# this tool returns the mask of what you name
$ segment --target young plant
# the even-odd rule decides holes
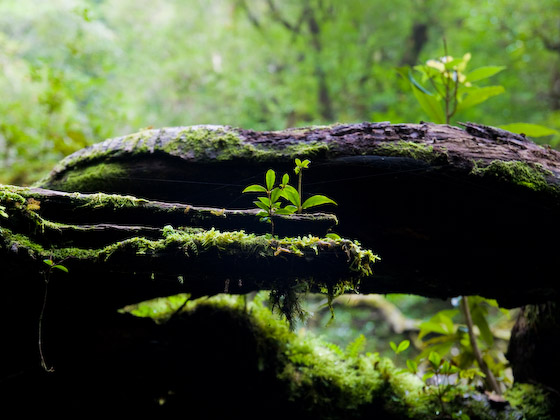
[[[275,186],[276,182],[276,172],[270,168],[265,175],[265,186],[255,184],[247,187],[243,190],[243,193],[251,192],[264,193],[267,195],[265,196],[258,197],[254,203],[260,210],[257,214],[261,221],[266,222],[271,224],[271,234],[274,235],[274,225],[273,216],[276,214],[292,214],[296,209],[286,208],[281,208],[281,202],[278,200],[282,197],[283,191],[289,182],[289,178],[288,174],[284,174],[280,186]]]
[[[506,91],[501,85],[486,86],[480,87],[476,83],[488,78],[506,69],[502,66],[486,66],[467,72],[467,66],[472,54],[466,53],[460,58],[455,58],[447,54],[447,50],[445,47],[445,55],[437,59],[428,60],[425,65],[418,65],[413,68],[421,77],[421,82],[416,81],[410,68],[400,68],[399,72],[409,83],[415,97],[422,108],[434,123],[449,123],[452,117],[457,113],[486,101],[490,98]]]
[[[264,193],[267,195],[259,197],[253,202],[260,210],[257,214],[260,220],[271,224],[271,234],[274,235],[274,215],[286,215],[296,213],[302,213],[302,210],[324,204],[337,204],[335,201],[323,195],[314,195],[303,202],[302,193],[302,170],[308,168],[310,161],[306,160],[295,159],[295,166],[294,171],[298,176],[298,190],[289,184],[290,179],[288,174],[284,174],[282,178],[282,182],[276,187],[276,172],[270,168],[265,175],[265,185],[254,184],[245,188],[241,193]],[[283,208],[280,199],[286,200],[290,203]]]
[[[296,157],[294,171],[297,176],[298,174],[298,188],[297,190],[290,185],[286,185],[283,191],[283,197],[287,199],[292,205],[290,208],[291,210],[292,206],[299,215],[306,209],[320,205],[327,204],[331,204],[338,205],[335,201],[323,195],[314,195],[303,202],[302,178],[304,169],[308,169],[310,161],[306,159],[302,161]]]

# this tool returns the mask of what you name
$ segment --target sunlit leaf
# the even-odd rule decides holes
[[[525,123],[511,123],[513,124],[502,125],[498,127],[513,133],[522,134],[532,137],[539,137],[551,135],[559,135],[560,133],[559,131],[545,126],[535,124]]]
[[[507,67],[504,66],[484,66],[471,71],[467,74],[466,81],[470,82],[474,82],[482,80],[490,77],[502,71]]]
[[[68,269],[64,266],[59,264],[55,265],[53,265],[52,268],[55,268],[64,272],[68,273]]]
[[[396,350],[397,354],[402,352],[409,348],[409,344],[410,346],[410,341],[408,340],[405,340],[401,341]]]
[[[430,352],[428,359],[434,368],[438,368],[440,365],[442,359],[440,355],[435,351],[431,351],[433,352]]]
[[[271,169],[269,169],[266,174],[266,182],[267,190],[270,191],[273,189],[276,177],[275,171]]]
[[[279,188],[274,188],[271,193],[271,199],[274,203],[275,202],[279,199],[282,194],[282,190]]]
[[[293,187],[289,185],[288,185],[284,188],[283,192],[283,196],[289,201],[297,207],[299,207],[300,203],[300,199],[298,191]]]
[[[259,185],[253,185],[246,187],[243,191],[243,193],[250,192],[266,192],[267,190],[263,186]]]
[[[408,368],[410,372],[415,374],[418,370],[418,366],[416,362],[412,360],[407,360],[406,363]]]
[[[326,204],[332,204],[337,205],[337,203],[331,199],[325,196],[321,195],[314,195],[308,199],[302,204],[302,208],[305,209],[316,206]]]
[[[457,106],[457,111],[461,111],[469,108],[479,104],[487,100],[492,97],[500,94],[504,92],[505,90],[503,86],[486,86],[488,87],[483,87],[472,90]]]
[[[441,104],[435,96],[430,94],[426,94],[415,86],[413,86],[412,89],[414,95],[420,105],[424,111],[428,116],[434,123],[442,124],[446,122],[445,112]]]

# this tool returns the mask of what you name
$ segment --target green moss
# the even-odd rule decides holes
[[[518,383],[506,392],[505,396],[511,405],[524,413],[523,420],[552,420],[558,417],[553,412],[558,409],[551,398],[551,394],[541,387],[532,384]]]
[[[532,165],[518,161],[502,161],[494,160],[488,165],[483,167],[479,166],[476,162],[471,172],[472,175],[494,178],[498,180],[504,181],[525,187],[535,191],[548,191],[552,190],[556,193],[559,193],[558,188],[547,181],[547,177],[553,177],[552,172],[548,171],[538,164]]]
[[[124,166],[118,163],[98,163],[91,166],[79,167],[74,168],[70,171],[65,172],[64,177],[51,179],[47,178],[39,181],[36,185],[43,185],[46,181],[50,189],[59,189],[69,191],[101,191],[105,189],[109,189],[113,184],[115,179],[122,179],[127,177],[127,171]]]
[[[101,208],[100,207],[111,209],[126,208],[136,207],[148,202],[148,200],[137,198],[133,196],[113,194],[97,193],[89,195],[87,200],[83,207]],[[81,198],[81,194],[75,193],[73,196],[77,198]]]
[[[243,296],[219,295],[185,302],[185,296],[175,298],[168,307],[168,319],[196,320],[203,323],[202,328],[211,328],[214,335],[229,334],[237,340],[249,340],[236,345],[243,349],[243,355],[257,359],[251,364],[247,364],[270,380],[266,385],[274,394],[270,399],[283,407],[289,406],[293,413],[305,414],[307,418],[335,419],[380,418],[420,419],[433,418],[465,418],[462,414],[479,419],[521,419],[521,412],[505,408],[500,409],[492,408],[486,399],[471,388],[462,386],[452,389],[446,396],[446,411],[442,413],[434,386],[427,386],[416,376],[396,368],[391,360],[381,357],[376,353],[362,353],[354,345],[343,350],[307,332],[294,333],[286,322],[276,317],[266,304],[266,293],[261,292],[252,300]],[[152,316],[149,306],[131,305],[121,311],[144,316]],[[192,344],[200,347],[200,352],[219,363],[213,352],[223,353],[223,349],[205,348],[205,339]],[[159,323],[164,321],[160,309],[167,306],[159,300],[153,303]],[[257,372],[243,371],[245,377],[254,378]],[[228,332],[219,330],[222,324],[227,325]],[[218,320],[218,324],[213,323],[212,318]]]
[[[252,145],[243,142],[239,135],[232,131],[228,131],[220,127],[214,128],[204,126],[196,127],[187,127],[179,132],[175,138],[165,143],[161,149],[172,155],[190,159],[195,158],[200,161],[209,160],[228,160],[237,157],[256,157],[259,153],[257,149]]]
[[[433,146],[429,146],[424,144],[401,140],[396,142],[382,142],[376,149],[376,154],[383,156],[408,157],[417,160],[422,160],[429,163],[439,160],[446,157],[445,153],[440,151],[434,150]]]

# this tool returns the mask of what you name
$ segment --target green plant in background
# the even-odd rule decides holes
[[[7,218],[9,217],[8,214],[4,211],[6,210],[5,206],[0,205],[0,216],[5,217],[3,218]]]
[[[420,83],[415,79],[411,68],[403,68],[399,69],[400,74],[409,80],[412,91],[419,104],[433,122],[441,124],[445,123],[449,124],[452,117],[457,113],[469,108],[480,104],[492,97],[502,93],[506,90],[499,85],[481,87],[475,84],[505,70],[504,66],[486,66],[467,72],[467,66],[471,58],[471,53],[466,53],[460,58],[455,58],[447,54],[447,50],[445,47],[445,56],[435,59],[428,60],[425,65],[417,65],[412,68],[421,76]],[[423,85],[429,85],[428,89]]]
[[[257,193],[265,193],[267,197],[261,196],[254,203],[260,210],[257,214],[261,221],[266,222],[271,224],[271,234],[274,235],[274,226],[273,215],[287,215],[297,213],[301,213],[305,209],[325,204],[337,204],[335,201],[323,195],[314,195],[303,202],[302,187],[302,170],[308,168],[310,161],[306,159],[302,161],[296,158],[294,171],[298,176],[298,190],[289,184],[290,179],[288,174],[284,174],[282,178],[282,182],[276,187],[276,174],[274,170],[270,169],[266,172],[265,179],[265,185],[254,184],[245,188],[242,193],[256,192]],[[283,208],[280,199],[286,200],[290,203]]]
[[[443,357],[450,356],[450,361],[458,370],[459,378],[470,382],[484,379],[486,388],[497,393],[501,393],[501,384],[506,385],[510,382],[506,371],[507,367],[504,354],[495,344],[494,336],[488,321],[489,309],[499,310],[504,316],[509,316],[508,311],[498,307],[496,301],[476,296],[461,297],[457,304],[461,309],[451,309],[439,311],[428,320],[421,323],[418,338],[423,349],[417,358],[418,362],[428,360],[432,352],[436,352]],[[462,312],[465,319],[465,324],[457,324],[452,320]]]
[[[444,56],[436,59],[430,59],[424,64],[411,67],[402,67],[397,69],[398,73],[407,80],[415,98],[423,110],[434,123],[443,124],[450,124],[452,117],[470,108],[480,105],[492,97],[505,93],[504,87],[500,85],[480,86],[479,83],[503,71],[507,67],[493,65],[479,67],[471,71],[467,71],[468,64],[472,57],[471,53],[467,53],[458,58],[448,55],[446,46],[444,41]],[[534,137],[554,135],[560,134],[557,130],[537,124],[521,123],[513,123],[499,126],[505,130]],[[415,78],[413,70],[420,76],[420,82]]]

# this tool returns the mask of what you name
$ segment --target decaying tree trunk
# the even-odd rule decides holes
[[[364,294],[399,292],[442,298],[460,295],[478,295],[497,299],[502,306],[556,305],[560,289],[557,279],[556,251],[551,244],[560,232],[560,153],[534,144],[523,136],[476,124],[464,124],[465,130],[445,125],[367,123],[261,132],[216,126],[201,126],[150,130],[96,144],[67,157],[43,180],[33,188],[1,187],[0,208],[7,216],[0,216],[0,263],[3,268],[0,289],[7,302],[0,313],[5,320],[30,302],[32,309],[10,324],[5,336],[16,345],[9,349],[8,358],[19,359],[18,370],[34,356],[34,341],[23,332],[35,330],[48,281],[50,316],[67,324],[70,331],[104,321],[112,323],[114,309],[149,298],[184,292],[198,296],[276,288],[287,294],[290,289],[322,290],[335,293],[351,288]],[[311,159],[311,166],[303,174],[304,196],[323,193],[338,202],[332,213],[275,217],[277,239],[266,235],[270,226],[258,221],[252,202],[256,196],[240,193],[248,184],[263,183],[266,170],[272,167],[279,176],[287,172],[294,181],[293,162],[295,157]],[[518,372],[527,372],[526,380],[541,379],[526,367],[535,360],[513,357]],[[53,273],[41,260],[49,258],[68,267],[69,273]],[[70,343],[58,330],[58,350]],[[329,231],[348,239],[326,238]],[[95,315],[87,312],[86,307],[96,307]],[[70,313],[80,314],[78,320],[68,318]]]

